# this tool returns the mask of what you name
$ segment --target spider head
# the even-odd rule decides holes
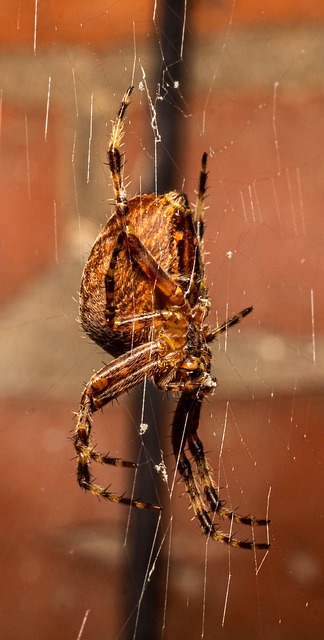
[[[209,370],[210,370],[209,361],[207,361],[201,356],[189,355],[178,367],[176,379],[182,389],[189,390],[199,389],[199,392],[203,394],[213,393],[217,385],[216,378],[211,377]]]

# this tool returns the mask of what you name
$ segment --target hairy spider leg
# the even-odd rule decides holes
[[[206,342],[212,342],[216,336],[225,332],[231,327],[235,325],[241,321],[244,317],[253,311],[253,306],[249,306],[233,316],[227,320],[218,327],[212,329],[207,333],[206,338]]]
[[[194,223],[198,241],[201,241],[203,236],[204,230],[204,223],[203,216],[204,206],[204,202],[206,191],[206,187],[208,174],[207,169],[207,154],[205,151],[202,156],[201,168],[199,176],[198,191],[197,203],[195,208]]]
[[[113,302],[114,301],[115,281],[114,273],[118,257],[124,245],[124,243],[126,232],[122,231],[118,236],[112,254],[109,266],[107,271],[105,275],[105,283],[106,299],[105,314],[108,325],[111,328],[113,328],[116,308]]]
[[[183,392],[178,403],[174,417],[172,432],[172,443],[178,469],[183,479],[196,516],[204,533],[214,539],[232,546],[249,549],[268,549],[270,545],[266,543],[258,543],[248,540],[242,541],[222,532],[217,528],[206,507],[206,500],[212,513],[228,518],[232,521],[251,526],[255,525],[266,526],[270,521],[256,519],[252,517],[243,517],[224,507],[222,502],[219,498],[206,458],[202,443],[197,434],[201,407],[204,393],[200,394],[189,392]],[[196,465],[201,489],[196,482],[193,475],[191,464],[184,451],[185,444],[187,443]],[[184,432],[179,429],[179,424],[185,425]]]
[[[114,192],[115,192],[115,200],[117,211],[120,215],[125,215],[127,212],[127,200],[126,191],[123,182],[121,170],[121,157],[119,149],[124,133],[124,118],[126,110],[130,102],[130,96],[134,87],[130,85],[124,96],[115,120],[113,124],[112,131],[107,157],[112,176]]]
[[[190,412],[191,418],[187,428],[187,440],[189,449],[194,459],[196,465],[204,495],[210,506],[211,510],[219,515],[238,523],[253,526],[251,525],[265,526],[271,522],[265,519],[258,519],[251,516],[242,516],[224,507],[222,502],[219,498],[206,458],[202,442],[199,438],[197,432],[199,426],[199,422],[202,399],[196,398],[191,398],[192,408]]]
[[[136,507],[142,509],[160,510],[159,506],[112,493],[107,488],[103,488],[94,483],[90,471],[90,462],[94,461],[110,465],[137,468],[137,464],[95,452],[91,444],[91,432],[92,414],[126,391],[141,383],[146,379],[161,371],[160,356],[163,345],[159,342],[150,342],[136,348],[127,354],[119,357],[93,375],[86,386],[82,395],[74,436],[74,443],[77,455],[77,479],[81,488],[93,494],[113,502]]]

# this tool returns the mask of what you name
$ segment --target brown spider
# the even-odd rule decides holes
[[[192,209],[184,193],[172,191],[163,195],[142,194],[128,200],[121,172],[120,146],[123,135],[123,121],[133,87],[130,87],[125,94],[112,128],[108,157],[115,195],[115,211],[96,239],[84,268],[80,292],[80,315],[82,325],[89,337],[116,358],[92,376],[82,394],[74,438],[77,460],[77,479],[81,488],[110,501],[140,508],[158,510],[159,506],[115,494],[94,484],[90,471],[91,462],[134,468],[137,464],[96,452],[91,445],[92,414],[128,390],[150,377],[161,390],[181,393],[174,416],[172,431],[172,444],[178,470],[185,484],[191,505],[204,533],[214,539],[233,546],[249,549],[268,549],[269,544],[252,541],[242,541],[220,531],[214,522],[216,516],[242,524],[266,526],[270,521],[249,516],[243,517],[226,508],[219,498],[205,455],[202,443],[197,434],[201,405],[204,397],[213,393],[217,383],[211,375],[211,351],[207,345],[253,310],[250,306],[214,329],[204,322],[211,306],[205,281],[202,238],[204,229],[203,206],[207,176],[206,168],[207,154],[203,153],[196,208]],[[193,458],[197,473],[196,477],[185,451],[186,444]]]

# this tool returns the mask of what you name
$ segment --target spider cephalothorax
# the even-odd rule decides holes
[[[89,336],[115,359],[92,376],[82,394],[74,438],[77,457],[77,479],[82,488],[108,500],[144,509],[160,509],[159,506],[115,494],[95,484],[90,473],[91,462],[136,468],[134,464],[96,452],[91,444],[91,425],[93,413],[129,389],[151,377],[160,389],[180,393],[172,428],[172,443],[178,469],[183,479],[194,512],[205,534],[216,540],[238,547],[267,549],[270,544],[242,541],[220,531],[214,521],[216,516],[249,525],[267,525],[269,521],[241,516],[226,508],[220,500],[197,432],[202,400],[216,389],[216,379],[211,376],[211,352],[208,345],[216,336],[238,322],[253,309],[249,306],[217,328],[211,328],[205,321],[211,305],[205,280],[202,237],[204,229],[203,206],[207,175],[207,154],[203,153],[196,208],[191,208],[185,193],[174,191],[162,195],[146,194],[136,196],[128,200],[122,178],[120,145],[123,134],[123,121],[132,90],[130,86],[124,97],[114,123],[108,153],[108,159],[115,195],[115,211],[96,239],[84,268],[80,291],[80,314],[82,326]],[[196,469],[195,475],[185,450],[187,446],[193,458]]]

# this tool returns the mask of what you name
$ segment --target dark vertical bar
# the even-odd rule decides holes
[[[184,106],[182,97],[184,92],[184,59],[180,57],[184,27],[185,1],[181,0],[174,2],[170,0],[163,3],[164,13],[159,34],[163,59],[158,82],[160,93],[163,99],[156,102],[158,123],[161,141],[157,148],[157,162],[158,192],[162,193],[175,188],[176,169],[180,155],[180,145],[181,131],[184,120],[183,114]]]
[[[126,584],[129,590],[127,619],[129,618],[126,639],[151,640],[160,637],[162,618],[163,589],[165,582],[164,557],[160,554],[157,559],[157,551],[160,541],[160,522],[159,517],[155,512],[133,509],[130,514],[127,546],[129,561],[128,574]],[[163,490],[162,483],[152,465],[152,461],[157,464],[162,460],[160,451],[165,435],[165,405],[162,399],[162,394],[152,384],[148,383],[145,393],[144,422],[148,424],[147,432],[141,437],[141,449],[138,458],[140,464],[133,493],[146,501],[161,505]],[[133,392],[133,407],[135,424],[139,425],[142,417],[143,387]],[[154,562],[154,569],[148,581],[148,575]]]
[[[168,0],[159,3],[159,12],[157,26],[157,36],[159,48],[157,56],[161,64],[157,74],[156,84],[163,99],[156,102],[158,126],[162,141],[157,145],[157,186],[153,181],[145,186],[148,192],[154,192],[156,186],[159,194],[175,188],[175,174],[174,167],[178,164],[180,131],[183,119],[181,95],[183,91],[183,59],[181,59],[181,46],[184,26],[185,0]],[[156,554],[160,541],[158,537],[153,548],[158,524],[158,516],[152,512],[144,512],[132,509],[128,539],[129,565],[130,576],[126,581],[133,586],[129,595],[127,616],[129,620],[125,637],[130,640],[153,640],[161,636],[165,580],[165,570],[163,554],[159,554],[154,570],[148,582],[147,578],[152,562],[156,562]],[[157,464],[161,459],[160,449],[166,436],[166,427],[170,421],[166,414],[167,404],[161,393],[149,383],[146,388],[144,421],[150,426],[143,437],[139,471],[135,488],[136,495],[147,501],[160,501],[166,486],[158,479],[158,475],[147,460],[146,455]],[[133,410],[134,419],[138,425],[142,417],[143,390],[139,389],[134,393]]]

